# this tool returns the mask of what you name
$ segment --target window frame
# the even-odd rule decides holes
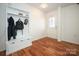
[[[55,18],[56,17],[53,16],[49,17],[48,22],[48,26],[51,28],[55,28],[56,23],[55,22]]]

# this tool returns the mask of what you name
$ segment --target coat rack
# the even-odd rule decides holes
[[[7,14],[7,18],[8,16],[17,17],[19,20],[19,18],[28,19],[29,21],[29,13],[23,10],[21,10],[16,8],[10,7],[7,8],[11,11],[9,12],[8,10]],[[29,28],[29,23],[28,21],[27,27]],[[29,34],[29,29],[27,30],[28,32]],[[23,41],[22,39],[21,41]],[[12,13],[12,11],[13,11],[13,12]],[[23,21],[24,21],[24,20],[23,19]]]

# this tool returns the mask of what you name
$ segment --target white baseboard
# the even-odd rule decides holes
[[[61,42],[63,40],[57,39],[58,42]]]
[[[40,36],[42,37],[33,38],[32,42],[33,41],[38,40],[42,38],[46,37],[48,36]]]

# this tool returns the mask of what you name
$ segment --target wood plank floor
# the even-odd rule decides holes
[[[55,39],[50,38],[46,37],[44,38],[43,38],[39,40],[33,42],[32,46],[29,47],[16,52],[9,55],[10,56],[79,56],[79,45],[74,44],[62,41],[63,42],[59,42]]]
[[[0,51],[0,56],[6,56],[6,51]]]

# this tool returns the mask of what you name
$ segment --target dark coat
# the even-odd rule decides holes
[[[8,20],[8,42],[11,38],[12,36],[15,40],[16,36],[16,30],[13,17],[9,17]]]
[[[23,22],[20,20],[19,19],[16,23],[16,29],[19,30],[23,30],[24,28]]]

